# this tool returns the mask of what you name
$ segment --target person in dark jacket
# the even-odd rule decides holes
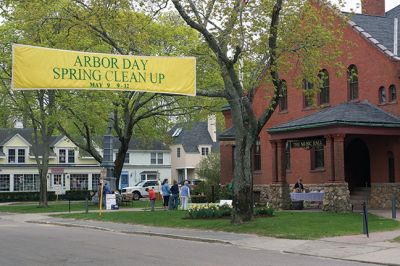
[[[293,189],[300,192],[304,191],[304,187],[302,183],[302,179],[300,176],[295,184]]]
[[[178,182],[175,180],[173,180],[173,185],[172,185],[170,190],[171,194],[171,196],[169,208],[170,210],[175,209],[177,209],[179,204],[179,189]]]

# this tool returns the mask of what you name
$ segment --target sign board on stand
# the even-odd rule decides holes
[[[107,194],[105,195],[106,197],[106,208],[107,210],[111,210],[113,205],[116,205],[116,195],[114,194]]]

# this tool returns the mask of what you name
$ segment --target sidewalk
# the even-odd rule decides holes
[[[122,233],[163,237],[186,240],[235,245],[248,248],[254,248],[262,250],[270,250],[282,252],[337,259],[375,263],[385,265],[400,265],[400,243],[390,242],[393,238],[400,236],[400,230],[387,232],[371,233],[369,238],[363,235],[357,235],[327,238],[316,240],[299,240],[281,239],[269,237],[263,237],[247,234],[240,234],[225,232],[185,229],[165,228],[107,222],[78,220],[55,218],[40,214],[25,214],[16,219],[32,223],[47,224],[84,228],[116,232]]]

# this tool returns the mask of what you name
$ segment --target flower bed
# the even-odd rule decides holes
[[[195,219],[205,219],[214,218],[229,217],[231,214],[232,208],[226,205],[220,206],[219,205],[215,203],[210,203],[212,204],[191,204],[189,209],[188,212],[188,218]]]
[[[188,214],[187,218],[192,219],[207,219],[227,217],[231,216],[232,211],[232,207],[228,205],[224,205],[220,206],[219,204],[215,203],[208,204],[191,204],[189,207]],[[254,209],[254,215],[257,216],[270,217],[274,215],[274,210],[268,203],[266,207]]]

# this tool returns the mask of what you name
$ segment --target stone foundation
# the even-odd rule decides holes
[[[254,185],[253,190],[260,193],[260,203],[269,203],[273,208],[278,209],[290,209],[291,202],[290,199],[290,188],[288,184],[286,183],[281,183],[283,184],[277,183],[279,184],[258,185]]]
[[[323,210],[325,211],[336,212],[346,212],[351,211],[350,196],[350,194],[347,183],[327,183],[325,184],[324,185],[324,190],[325,194],[323,202]]]
[[[398,209],[399,207],[400,209],[400,183],[372,183],[371,186],[371,191],[369,199],[369,207],[372,208],[391,208],[392,200],[393,195],[396,195],[397,201],[396,205]]]

